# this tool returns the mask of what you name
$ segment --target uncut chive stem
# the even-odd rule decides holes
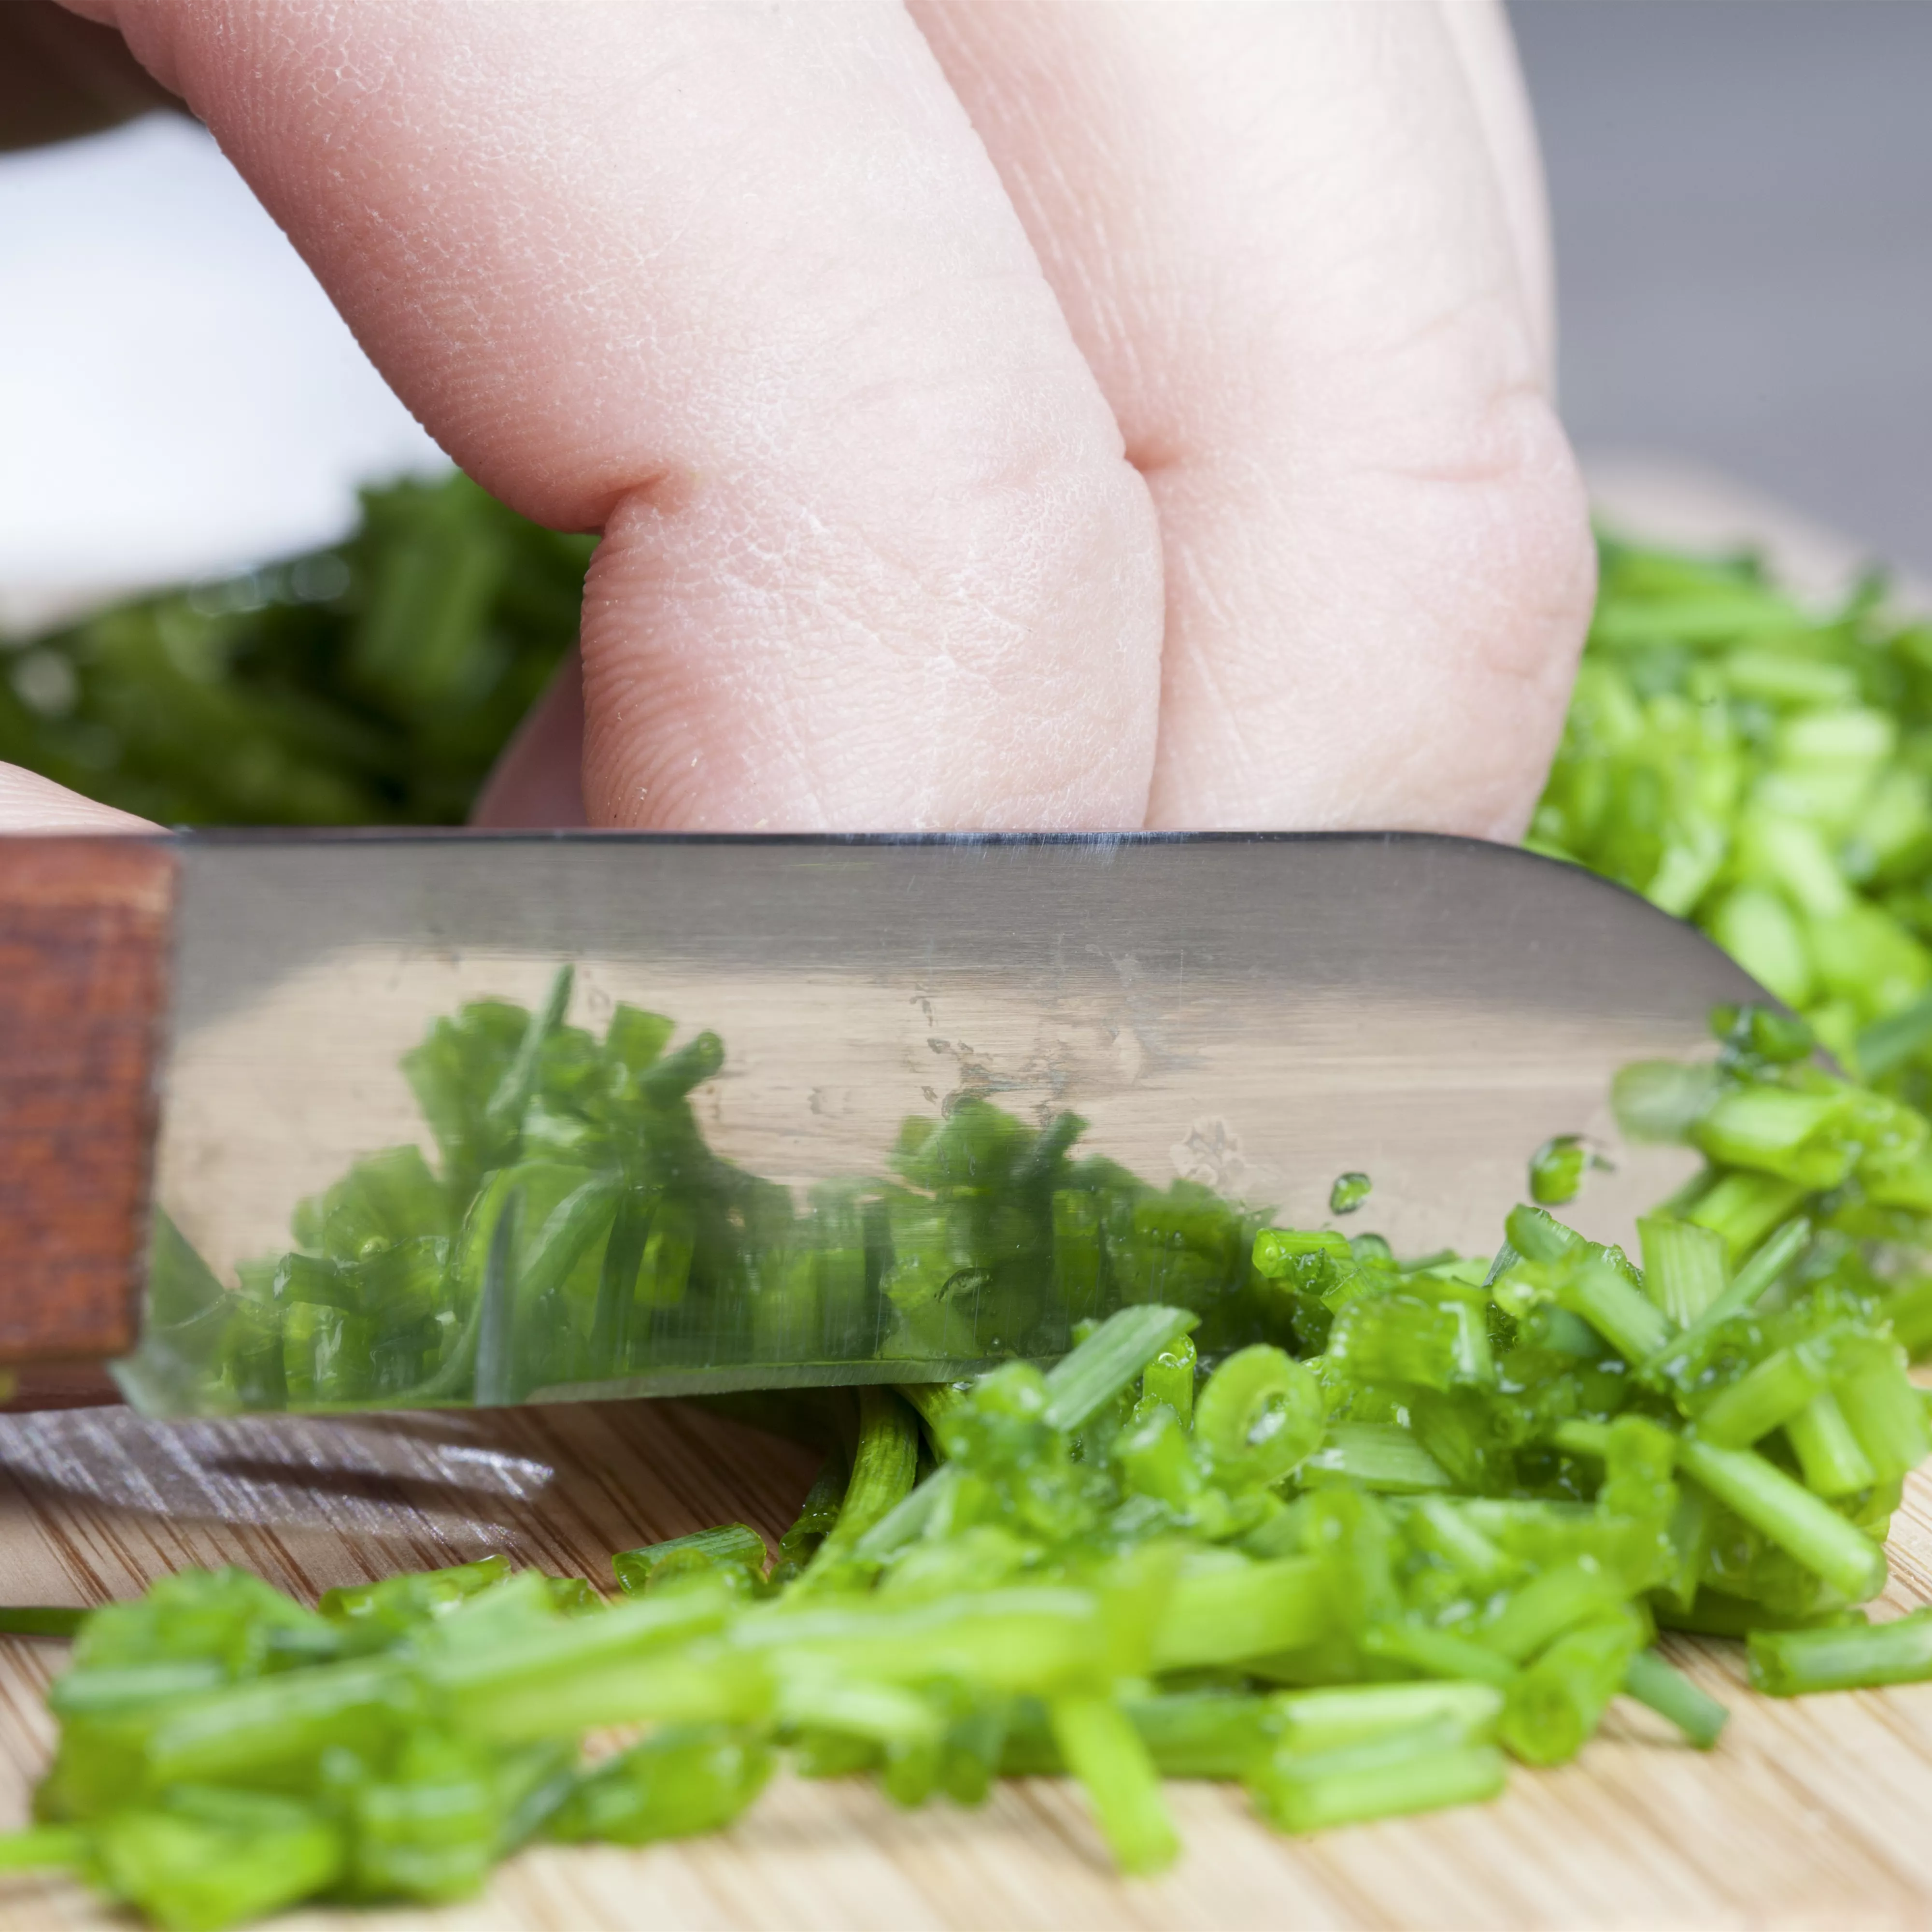
[[[1752,1630],[1748,1638],[1750,1681],[1754,1688],[1772,1696],[1790,1696],[1810,1692],[1919,1682],[1932,1678],[1932,1610],[1922,1609],[1888,1623],[1794,1630]]]
[[[1882,1549],[1824,1502],[1752,1450],[1726,1449],[1688,1436],[1680,1440],[1677,1456],[1683,1471],[1749,1524],[1854,1603],[1874,1596],[1883,1584],[1887,1571]]]
[[[828,1567],[838,1557],[849,1553],[870,1530],[884,1522],[914,1493],[920,1431],[914,1413],[890,1388],[868,1384],[858,1390],[859,1426],[851,1472],[837,1522],[813,1559],[812,1570]]]
[[[940,1437],[940,1429],[946,1418],[964,1406],[965,1395],[956,1383],[894,1384],[895,1392],[917,1412],[934,1460],[943,1462],[946,1454]]]
[[[1654,1648],[1642,1650],[1630,1660],[1624,1682],[1624,1693],[1672,1723],[1696,1749],[1713,1748],[1730,1717],[1727,1707],[1709,1696]]]
[[[947,1502],[959,1478],[957,1465],[944,1464],[878,1520],[850,1545],[850,1553],[862,1563],[880,1562],[921,1535],[932,1518]]]

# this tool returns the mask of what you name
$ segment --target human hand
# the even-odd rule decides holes
[[[1533,146],[1499,10],[1488,0],[1230,6],[868,0],[799,8],[436,0],[70,0],[123,31],[146,66],[202,116],[328,288],[378,366],[463,466],[526,514],[604,535],[586,590],[581,710],[568,680],[507,758],[482,816],[558,823],[580,794],[592,823],[677,829],[1405,826],[1514,837],[1526,820],[1556,736],[1591,596],[1592,559],[1579,486],[1547,396],[1549,271]]]

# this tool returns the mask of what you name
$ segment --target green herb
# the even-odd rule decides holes
[[[1528,1169],[1529,1190],[1532,1201],[1544,1206],[1562,1205],[1574,1199],[1593,1160],[1580,1136],[1564,1134],[1544,1142],[1532,1157]]]
[[[16,642],[0,683],[0,755],[110,804],[171,824],[460,824],[500,751],[575,638],[583,579],[594,540],[544,530],[517,516],[464,476],[436,484],[406,483],[364,493],[362,527],[342,544],[237,577],[125,603],[30,642]]]
[[[1339,1216],[1354,1213],[1365,1203],[1372,1192],[1372,1183],[1369,1175],[1358,1172],[1348,1172],[1336,1178],[1331,1187],[1329,1198],[1330,1213]]]
[[[749,1280],[853,1282],[924,1270],[931,1203],[973,1204],[948,1238],[1004,1211],[1028,1293],[1118,1304],[1048,1369],[1014,1359],[960,1383],[881,1384],[821,1396],[830,1457],[769,1569],[762,1538],[730,1523],[620,1553],[618,1604],[496,1558],[331,1592],[311,1612],[240,1572],[186,1573],[83,1622],[52,1696],[60,1742],[36,1800],[37,1825],[0,1846],[0,1864],[66,1866],[167,1926],[220,1927],[310,1898],[424,1902],[472,1892],[494,1862],[532,1837],[630,1843],[717,1828],[750,1805],[776,1763],[811,1775],[868,1774],[899,1804],[982,1801],[995,1776],[1064,1772],[1084,1789],[1122,1868],[1158,1870],[1178,1848],[1163,1776],[1244,1784],[1264,1819],[1290,1832],[1481,1800],[1502,1788],[1506,1761],[1560,1764],[1583,1749],[1619,1694],[1661,1714],[1692,1747],[1717,1747],[1726,1714],[1651,1646],[1659,1624],[1749,1638],[1754,1682],[1777,1694],[1932,1677],[1932,1612],[1870,1626],[1854,1609],[1885,1580],[1882,1542],[1903,1479],[1928,1449],[1925,1406],[1906,1376],[1894,1314],[1917,1309],[1882,1270],[1927,1210],[1900,1205],[1929,1130],[1906,1104],[1828,1073],[1805,1058],[1804,1034],[1774,1014],[1718,1016],[1721,1053],[1694,1084],[1652,1068],[1618,1084],[1705,1154],[1706,1171],[1642,1226],[1642,1267],[1526,1203],[1487,1270],[1445,1255],[1404,1265],[1377,1240],[1245,1228],[1252,1271],[1226,1261],[1234,1211],[1195,1192],[1138,1190],[1105,1163],[1073,1163],[1074,1128],[1029,1126],[976,1105],[918,1124],[857,1215],[836,1190],[836,1230],[800,1249],[794,1223],[702,1148],[682,1096],[718,1056],[672,1054],[668,1024],[620,1011],[603,1042],[575,1034],[559,994],[536,1016],[487,1002],[440,1025],[411,1064],[445,1161],[384,1155],[297,1217],[305,1246],[225,1292],[176,1236],[163,1250],[162,1324],[183,1362],[235,1360],[218,1298],[257,1350],[280,1300],[355,1315],[386,1344],[384,1294],[482,1356],[484,1304],[586,1335],[649,1336],[658,1312],[742,1297],[750,1258],[709,1229],[710,1202],[794,1231]],[[1156,1255],[1197,1300],[1144,1299]],[[616,1756],[586,1762],[585,1736],[634,1727]],[[1061,1272],[1070,1228],[1101,1231],[1072,1274]]]
[[[1836,608],[1815,610],[1776,589],[1760,560],[1748,556],[1707,560],[1606,538],[1600,542],[1599,601],[1559,753],[1531,830],[1532,846],[1592,867],[1702,926],[1778,997],[1802,1011],[1840,1063],[1922,1106],[1932,1089],[1932,627],[1889,614],[1881,579],[1868,579]]]
[[[567,1022],[573,977],[566,967],[538,1010],[489,999],[436,1022],[402,1064],[439,1154],[434,1168],[414,1146],[376,1152],[292,1214],[293,1250],[241,1264],[237,1291],[226,1288],[164,1214],[157,1217],[142,1345],[117,1371],[131,1399],[156,1413],[504,1404],[548,1390],[624,1394],[646,1377],[801,1363],[890,1365],[898,1379],[959,1363],[1064,1355],[1078,1325],[1125,1305],[1183,1305],[1207,1346],[1224,1351],[1265,1326],[1250,1252],[1262,1218],[1186,1181],[1157,1191],[1107,1160],[1081,1156],[1076,1116],[1030,1125],[979,1099],[959,1104],[944,1121],[908,1119],[878,1175],[821,1183],[802,1198],[712,1154],[702,1138],[690,1096],[724,1066],[724,1046],[709,1032],[675,1048],[670,1020],[620,1004],[600,1039]],[[898,1418],[882,1516],[913,1479],[916,1426],[898,1399],[880,1389],[860,1397],[868,1417]],[[1077,1426],[1092,1390],[1055,1383],[1054,1426]],[[1140,1316],[1156,1349],[1179,1340],[1172,1318]],[[841,1535],[851,1544],[872,1527],[848,1498]],[[1138,1370],[1142,1333],[1126,1342]]]

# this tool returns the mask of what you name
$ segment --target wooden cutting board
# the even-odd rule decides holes
[[[1769,1928],[1857,1932],[1932,1924],[1932,1685],[1778,1703],[1746,1692],[1738,1646],[1673,1640],[1671,1654],[1734,1711],[1718,1751],[1696,1754],[1641,1709],[1621,1702],[1576,1764],[1553,1772],[1514,1772],[1508,1795],[1495,1804],[1289,1840],[1253,1821],[1238,1790],[1198,1784],[1169,1787],[1187,1854],[1162,1880],[1130,1883],[1113,1876],[1076,1790],[1060,1780],[1010,1780],[973,1814],[943,1804],[902,1814],[864,1783],[779,1780],[732,1832],[650,1850],[534,1850],[504,1868],[483,1900],[436,1913],[308,1912],[280,1922],[303,1932],[978,1932],[986,1928],[1236,1932],[1244,1928]],[[517,1562],[604,1578],[610,1551],[737,1519],[775,1538],[794,1516],[816,1466],[808,1452],[679,1402],[661,1402],[323,1422],[295,1418],[164,1426],[110,1408],[0,1416],[0,1601],[88,1604],[136,1594],[153,1576],[188,1564],[238,1563],[308,1598],[332,1585],[502,1551]],[[1706,478],[1626,464],[1600,476],[1599,497],[1626,527],[1690,542],[1766,538],[1808,584],[1840,578],[1855,552]],[[52,1736],[42,1694],[65,1646],[0,1639],[0,1826],[21,1821]],[[128,1924],[65,1882],[0,1876],[0,1932]],[[1932,1601],[1932,1481],[1916,1478],[1895,1525],[1884,1613]]]
[[[1202,1784],[1171,1786],[1187,1856],[1162,1880],[1129,1884],[1111,1875],[1076,1789],[1056,1779],[1011,1782],[976,1814],[940,1804],[902,1814],[864,1783],[779,1782],[730,1834],[645,1850],[536,1850],[512,1862],[481,1902],[440,1914],[313,1912],[286,1922],[312,1931],[574,1932],[650,1927],[652,1932],[920,1932],[986,1928],[1384,1927],[1907,1928],[1932,1920],[1932,1686],[1778,1703],[1744,1693],[1737,1646],[1691,1642],[1672,1652],[1735,1710],[1718,1751],[1695,1754],[1636,1708],[1620,1705],[1576,1765],[1552,1773],[1518,1771],[1497,1804],[1289,1840],[1252,1820],[1238,1791]],[[806,1451],[676,1402],[329,1422],[284,1418],[166,1426],[108,1408],[0,1417],[0,1598],[83,1604],[134,1594],[149,1577],[189,1563],[240,1562],[304,1598],[333,1585],[501,1550],[518,1562],[606,1577],[610,1551],[739,1517],[775,1537],[794,1514],[814,1469]],[[40,1695],[65,1646],[0,1641],[0,1809],[20,1819],[52,1736]],[[67,1882],[0,1878],[0,1929],[126,1925]],[[1932,1483],[1913,1485],[1893,1542],[1893,1607],[1932,1600]]]

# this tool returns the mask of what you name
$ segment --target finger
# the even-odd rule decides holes
[[[504,750],[471,810],[470,824],[481,828],[538,827],[556,830],[584,826],[586,823],[582,777],[584,727],[580,662],[573,650]]]
[[[25,768],[0,763],[0,836],[27,833],[116,833],[153,832],[159,829],[148,821],[86,797]]]
[[[1556,735],[1589,602],[1594,564],[1575,468],[1545,392],[1495,171],[1453,41],[1435,5],[1001,5],[918,0],[916,14],[986,141],[1156,500],[1167,558],[1163,716],[1149,822],[1162,826],[1387,825],[1513,836],[1526,821]]]
[[[1539,372],[1546,391],[1554,389],[1556,311],[1556,280],[1548,206],[1532,107],[1502,0],[1442,0],[1443,12],[1486,145],[1508,230],[1526,317],[1534,339]]]
[[[916,28],[889,0],[800,9],[441,0],[86,0],[205,120],[326,284],[376,363],[459,463],[518,508],[553,525],[606,532],[590,576],[583,637],[586,799],[593,821],[678,827],[1029,826],[1138,824],[1144,812],[1159,695],[1160,557],[1150,502],[982,149]]]

